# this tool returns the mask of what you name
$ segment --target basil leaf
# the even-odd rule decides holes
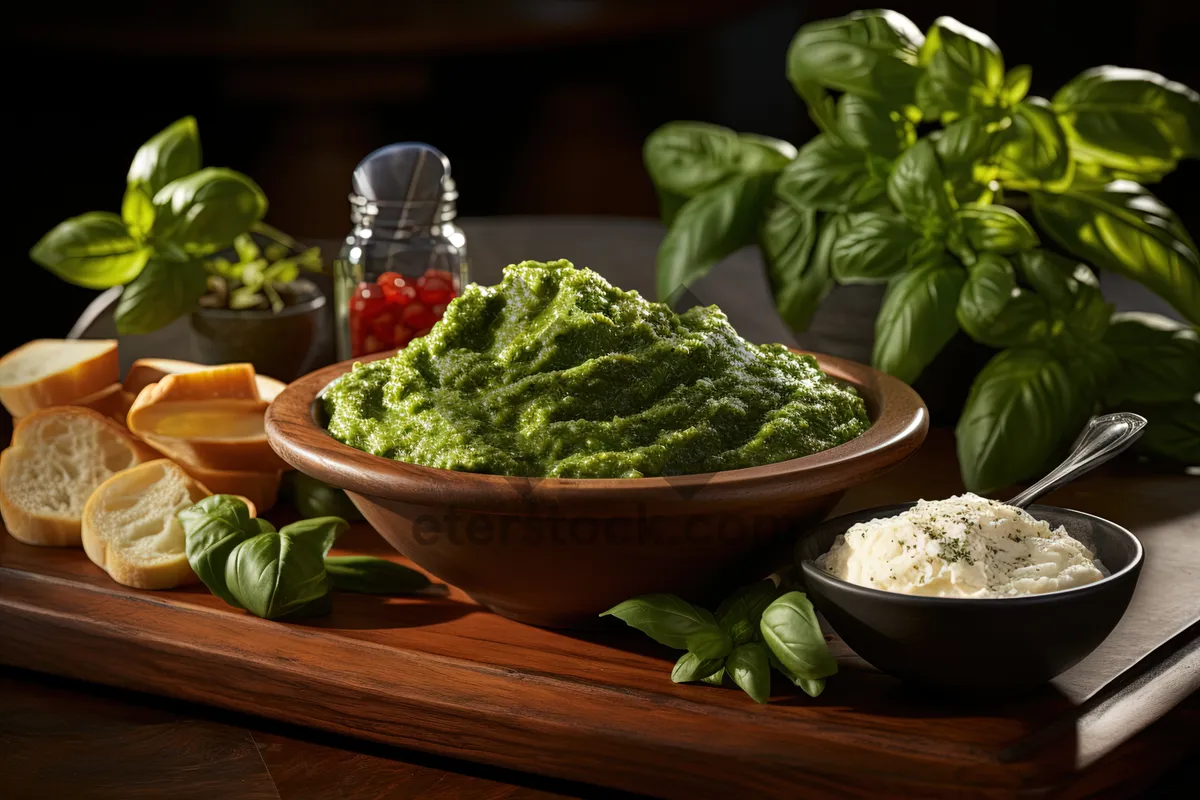
[[[1048,101],[1039,97],[1032,97],[1016,105],[1012,118],[1012,125],[994,159],[1000,180],[1011,182],[1027,182],[1035,186],[1051,185],[1055,188],[1065,188],[1060,183],[1070,183],[1072,163],[1066,135]]]
[[[931,257],[893,280],[889,286],[876,322],[872,362],[875,367],[911,384],[957,332],[956,309],[961,291],[966,280],[966,272],[944,252]]]
[[[891,111],[882,105],[852,94],[843,94],[837,103],[837,133],[846,145],[891,160],[914,142],[915,134],[913,126],[896,111]]]
[[[772,580],[767,579],[738,589],[721,603],[714,614],[721,629],[727,633],[735,646],[744,644],[754,639],[758,632],[762,611],[782,593]]]
[[[953,207],[945,186],[945,179],[938,161],[934,146],[927,138],[919,141],[898,159],[888,180],[887,193],[893,204],[920,233],[927,237],[934,237],[941,234],[953,219]]]
[[[1043,249],[1033,249],[1016,255],[1014,259],[1026,281],[1046,301],[1053,320],[1052,329],[1058,329],[1059,321],[1075,336],[1085,343],[1099,342],[1108,327],[1113,306],[1104,300],[1096,277],[1087,266]]]
[[[820,261],[811,257],[817,238],[817,211],[797,205],[777,196],[767,211],[759,230],[759,242],[776,306],[783,320],[795,331],[805,331],[821,302],[834,285],[828,269],[828,260]]]
[[[140,243],[144,242],[152,227],[155,214],[152,198],[143,187],[135,185],[128,185],[122,201],[121,217],[130,236]]]
[[[756,175],[734,177],[693,197],[680,210],[658,251],[657,270],[657,290],[660,301],[669,302],[675,298],[689,285],[703,276],[718,261],[748,243],[755,233],[771,184],[770,177]]]
[[[827,134],[820,134],[803,146],[793,161],[780,173],[775,190],[777,195],[799,205],[829,211],[842,211],[862,206],[883,194],[885,190],[884,182],[868,170],[867,157],[862,151],[847,145]]]
[[[700,682],[717,687],[722,687],[725,675],[725,670],[723,666],[711,675],[707,677],[700,679]]]
[[[232,170],[220,168],[207,168],[170,182],[156,193],[153,199],[156,214],[151,234],[156,239],[173,243],[192,255],[207,255],[230,245],[238,235],[245,232],[263,217],[267,209],[267,200],[261,189],[248,177]]]
[[[734,176],[777,172],[784,167],[795,154],[794,148],[785,142],[751,135],[740,136],[730,129],[699,122],[671,122],[660,127],[648,136],[643,149],[644,163],[652,180],[660,191],[682,198],[691,198]]]
[[[1048,351],[1037,348],[1008,349],[993,357],[976,377],[956,429],[957,453],[963,480],[968,490],[975,492],[991,491],[1032,476],[1038,472],[1087,416],[1087,402],[1077,393],[1072,377],[1065,366]]]
[[[830,652],[822,634],[811,603],[802,592],[789,592],[771,603],[763,612],[760,627],[763,640],[780,663],[793,675],[810,679],[827,677],[837,672],[837,663]]]
[[[730,637],[718,627],[710,628],[706,627],[689,635],[686,640],[687,649],[703,659],[711,659],[722,658],[728,655],[734,646]]]
[[[90,212],[62,222],[42,237],[30,251],[30,258],[60,278],[70,283],[92,289],[105,289],[129,282],[139,274],[149,257],[149,251],[141,248],[126,229],[125,225],[117,215],[106,212]]]
[[[790,673],[788,669],[784,667],[774,655],[768,649],[768,659],[770,666],[784,676],[790,682],[795,686],[801,688],[804,692],[812,697],[817,697],[822,693],[825,687],[825,680],[822,678],[813,679],[801,678]]]
[[[325,556],[325,570],[334,589],[350,592],[381,595],[400,595],[418,592],[431,586],[431,582],[426,575],[418,571],[385,559],[366,556]]]
[[[1000,205],[971,205],[958,209],[956,217],[970,246],[977,251],[1005,254],[1010,254],[1035,247],[1038,243],[1037,235],[1027,221],[1013,209]]]
[[[258,533],[272,533],[276,532],[275,526],[267,520],[260,518],[254,518],[251,520]]]
[[[959,297],[956,314],[959,325],[973,340],[992,347],[1003,348],[1033,343],[1050,335],[1050,315],[1045,299],[1018,286],[1014,269],[1008,261],[999,255],[984,253],[968,271],[968,278]]]
[[[1116,181],[1097,191],[1067,190],[1061,194],[1033,193],[1033,210],[1039,225],[1061,246],[1087,262],[1110,269],[1142,283],[1176,307],[1192,324],[1200,324],[1200,254],[1174,213],[1143,188],[1125,181]]]
[[[1028,65],[1020,65],[1009,70],[1000,93],[1001,102],[1009,106],[1015,106],[1025,97],[1031,84],[1032,72],[1032,67]]]
[[[725,670],[737,685],[757,703],[766,703],[770,695],[770,668],[768,663],[766,646],[757,642],[750,642],[736,647],[729,655],[725,662]]]
[[[675,683],[684,683],[703,680],[719,673],[723,673],[724,658],[707,659],[701,659],[695,653],[689,652],[679,658],[674,667],[671,674],[671,680]]]
[[[1053,104],[1070,139],[1072,156],[1080,162],[1092,163],[1137,174],[1142,172],[1157,173],[1169,172],[1180,158],[1200,156],[1200,94],[1185,86],[1148,71],[1104,66],[1085,71],[1060,89],[1054,98]]]
[[[331,486],[301,472],[295,471],[291,473],[290,483],[293,504],[302,517],[307,518],[333,516],[349,520],[360,520],[364,518],[343,490]]]
[[[248,507],[242,500],[230,495],[212,495],[178,512],[176,516],[185,533],[187,558],[193,571],[214,595],[235,607],[242,607],[227,587],[225,579],[225,564],[235,547],[260,532],[255,520],[250,517]]]
[[[1196,331],[1160,315],[1145,313],[1124,313],[1114,315],[1103,341],[1114,350],[1120,368],[1105,392],[1105,403],[1112,405],[1127,403],[1168,403],[1188,400],[1200,392],[1200,336]]]
[[[669,227],[672,225],[679,211],[688,200],[686,196],[656,187],[656,191],[659,203],[660,217],[663,223]]]
[[[117,332],[123,335],[151,333],[196,308],[199,298],[206,292],[206,275],[203,265],[198,261],[170,261],[156,256],[149,259],[141,273],[123,289],[114,313]]]
[[[712,613],[673,595],[663,594],[652,594],[632,598],[604,612],[600,616],[616,616],[628,625],[641,631],[655,641],[671,648],[692,650],[688,641],[701,634],[721,633]]]
[[[901,217],[888,212],[869,211],[848,215],[847,228],[833,244],[830,259],[831,271],[839,283],[876,283],[885,281],[903,270],[909,247],[917,241],[918,235]]]
[[[1185,467],[1200,467],[1200,400],[1190,400],[1168,404],[1139,406],[1137,410],[1147,418],[1148,423],[1142,436],[1134,446],[1138,451]]]
[[[197,124],[194,117],[188,116],[173,123],[143,144],[134,156],[127,175],[127,183],[130,188],[137,188],[150,198],[169,183],[198,171],[201,166],[201,150]]]
[[[973,179],[973,171],[976,163],[990,157],[1000,136],[992,132],[986,120],[980,114],[972,114],[963,117],[945,126],[933,140],[937,159],[948,174]]]
[[[276,619],[293,613],[328,594],[330,587],[324,564],[320,538],[289,535],[286,528],[277,533],[262,533],[236,545],[225,564],[225,580],[228,590],[243,608],[264,619]]]
[[[919,63],[926,68],[917,89],[917,103],[926,118],[967,114],[979,107],[997,105],[1005,82],[1004,63],[998,47],[984,34],[949,17],[940,17],[930,28],[920,52]]]
[[[331,516],[302,520],[286,525],[278,531],[281,535],[290,537],[306,546],[318,550],[323,559],[332,547],[339,535],[348,529],[349,525],[346,521],[338,517]]]
[[[921,73],[916,64],[923,37],[919,29],[903,15],[892,11],[874,10],[856,12],[844,17],[805,24],[795,35],[787,53],[787,74],[794,87],[803,97],[809,83],[875,100],[887,100],[899,107],[911,98]]]

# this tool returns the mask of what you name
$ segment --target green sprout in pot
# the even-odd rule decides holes
[[[196,120],[189,116],[175,122],[140,146],[127,172],[126,189],[120,213],[91,212],[66,220],[47,233],[30,251],[31,259],[67,282],[93,289],[124,288],[115,310],[115,323],[120,334],[140,334],[157,330],[200,306],[202,297],[220,298],[231,308],[283,308],[302,268],[320,269],[320,252],[303,248],[290,237],[262,223],[268,206],[266,195],[252,179],[234,170],[201,166],[201,148]],[[250,232],[270,240],[265,252],[259,252]],[[235,246],[239,261],[232,262],[217,255]],[[224,281],[224,295],[213,279]]]
[[[1090,415],[1121,407],[1151,418],[1151,431],[1138,443],[1144,453],[1171,465],[1200,465],[1200,252],[1176,215],[1145,187],[1166,177],[1182,159],[1200,157],[1200,94],[1152,72],[1114,67],[1087,69],[1048,98],[1030,96],[1032,67],[1008,67],[992,39],[946,16],[924,32],[896,11],[866,11],[802,26],[787,53],[787,75],[821,133],[802,146],[701,123],[671,122],[649,135],[643,154],[669,229],[658,253],[659,299],[670,301],[727,254],[755,242],[762,253],[778,312],[795,331],[804,331],[828,292],[837,284],[883,284],[887,289],[876,321],[873,364],[911,384],[960,330],[993,355],[974,380],[956,429],[959,462],[967,489],[986,492],[1035,475],[1069,445]],[[1153,314],[1115,315],[1099,289],[1098,267],[1142,283],[1172,305],[1183,323]]]

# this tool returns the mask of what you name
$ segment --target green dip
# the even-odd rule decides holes
[[[505,268],[502,283],[492,287],[469,286],[450,306],[432,331],[390,358],[356,366],[324,394],[331,436],[357,449],[405,462],[452,470],[516,476],[611,478],[677,475],[752,467],[807,455],[845,443],[870,427],[861,397],[823,374],[812,356],[794,354],[782,345],[755,346],[738,336],[718,307],[696,307],[682,314],[612,286],[596,273],[562,260],[549,263],[527,262]]]

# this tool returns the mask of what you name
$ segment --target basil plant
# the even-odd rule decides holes
[[[253,229],[271,237],[272,230],[260,224],[267,209],[267,197],[251,178],[227,168],[201,167],[201,148],[196,120],[189,116],[170,125],[141,146],[130,164],[121,212],[90,212],[64,221],[49,232],[30,250],[31,259],[67,282],[97,290],[125,286],[114,314],[119,334],[150,333],[195,308],[208,287],[208,277],[215,269],[204,259],[227,249]]]
[[[658,254],[657,283],[660,300],[668,301],[720,259],[747,244],[759,245],[779,313],[796,332],[805,330],[825,295],[837,284],[876,283],[888,287],[875,326],[873,365],[911,384],[959,331],[996,352],[975,379],[955,432],[962,476],[969,489],[986,492],[1035,475],[1066,447],[1090,415],[1105,407],[1134,409],[1151,420],[1143,451],[1183,466],[1200,464],[1200,260],[1195,243],[1174,213],[1145,188],[1170,173],[1181,159],[1200,156],[1200,94],[1151,72],[1106,66],[1085,71],[1048,99],[1029,95],[1031,67],[1006,67],[999,48],[986,35],[944,16],[925,33],[893,11],[865,11],[801,27],[787,54],[787,75],[821,132],[798,150],[785,142],[699,123],[671,122],[649,136],[643,153],[669,229]],[[1153,314],[1113,315],[1098,286],[1095,268],[1104,268],[1140,282],[1171,304],[1188,325]]]

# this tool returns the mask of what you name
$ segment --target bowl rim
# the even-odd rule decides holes
[[[298,378],[276,397],[266,412],[265,427],[269,444],[286,463],[334,486],[361,494],[394,500],[466,508],[483,508],[527,511],[531,502],[542,500],[555,502],[612,500],[686,506],[696,502],[747,502],[746,490],[755,487],[754,501],[796,496],[798,481],[806,495],[839,491],[888,470],[913,453],[925,439],[929,424],[929,413],[919,395],[900,380],[867,366],[843,358],[793,349],[814,356],[825,373],[851,385],[876,413],[871,425],[862,435],[838,446],[800,458],[735,470],[666,477],[624,478],[531,478],[455,471],[406,463],[361,451],[337,441],[312,418],[311,408],[319,393],[357,364],[394,355],[396,351],[336,363]]]
[[[1104,591],[1104,587],[1118,579],[1140,570],[1144,560],[1144,548],[1138,537],[1125,527],[1103,517],[1074,509],[1041,504],[1032,504],[1026,507],[1026,511],[1044,510],[1099,522],[1111,528],[1134,543],[1135,551],[1134,558],[1123,568],[1091,583],[1045,593],[1000,597],[973,598],[969,597],[945,597],[907,594],[859,585],[830,574],[816,566],[815,559],[804,559],[798,564],[806,581],[811,578],[859,596],[914,606],[928,606],[947,607],[953,605],[973,607],[1023,606],[1053,603],[1058,598]],[[862,509],[825,520],[803,535],[796,545],[797,549],[806,541],[836,527],[849,517],[862,517],[868,514],[885,514],[890,516],[914,506],[918,501]],[[838,535],[851,527],[847,526]]]

